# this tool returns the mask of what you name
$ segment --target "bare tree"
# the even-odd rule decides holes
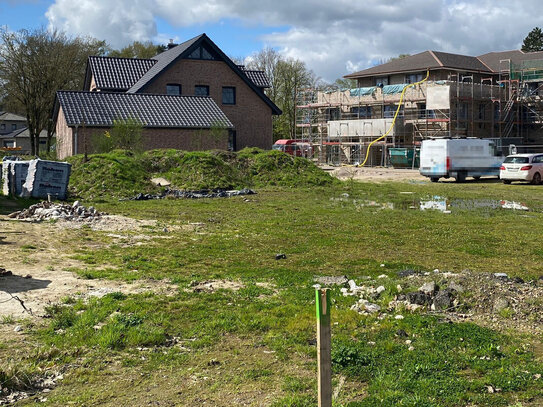
[[[283,116],[275,116],[273,124],[274,132],[274,138],[296,138],[296,97],[299,91],[305,87],[315,86],[317,79],[315,74],[305,66],[305,63],[296,59],[282,57],[279,52],[268,46],[252,56],[247,68],[261,70],[265,72],[270,82],[271,87],[265,90],[267,95],[283,112]]]
[[[25,30],[11,32],[4,28],[0,30],[0,84],[3,93],[9,100],[16,101],[25,111],[30,136],[31,154],[39,155],[39,135],[42,130],[47,129],[47,143],[46,148],[49,152],[54,129],[54,124],[51,116],[54,105],[56,91],[63,89],[81,89],[88,55],[102,55],[107,49],[106,42],[89,38],[77,37],[71,38],[62,33],[55,30],[51,31],[42,28],[31,31]]]

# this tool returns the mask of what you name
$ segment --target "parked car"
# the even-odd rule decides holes
[[[543,176],[543,154],[514,154],[506,157],[500,169],[500,177],[504,184],[509,184],[513,181],[521,181],[530,182],[535,185],[540,184]]]

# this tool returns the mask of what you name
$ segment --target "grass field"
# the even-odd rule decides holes
[[[539,228],[543,220],[543,187],[492,183],[367,183],[345,182],[324,187],[259,189],[256,196],[209,200],[118,201],[103,198],[93,203],[99,210],[141,219],[157,219],[158,225],[123,234],[122,238],[87,228],[68,231],[62,242],[67,253],[81,265],[69,270],[86,279],[108,279],[125,281],[164,280],[178,287],[174,295],[114,293],[88,300],[74,295],[48,308],[51,319],[25,321],[25,342],[0,338],[0,383],[3,387],[24,389],[33,377],[60,370],[64,377],[50,393],[39,394],[15,405],[29,405],[42,398],[42,405],[59,406],[71,405],[100,406],[117,405],[316,406],[316,370],[314,276],[346,276],[360,284],[384,285],[386,290],[377,302],[384,310],[402,285],[404,291],[418,288],[396,274],[407,268],[423,271],[442,270],[459,273],[466,268],[478,273],[504,272],[531,281],[543,276],[543,250]],[[379,406],[442,407],[492,406],[533,407],[543,405],[543,342],[538,332],[500,328],[500,321],[513,316],[505,312],[499,315],[495,328],[471,322],[451,322],[442,314],[403,312],[404,319],[359,314],[350,310],[354,298],[341,296],[338,286],[331,290],[335,406]],[[451,213],[419,210],[420,200],[449,200]],[[194,290],[202,281],[238,282],[235,289]],[[522,202],[531,210],[523,211],[499,208],[499,200]],[[131,235],[146,235],[143,245],[129,244]],[[468,313],[472,303],[466,294],[463,305]],[[277,253],[286,253],[287,259],[275,260]],[[41,242],[28,242],[37,251]]]

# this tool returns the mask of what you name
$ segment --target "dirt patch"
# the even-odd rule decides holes
[[[59,228],[72,229],[78,229],[82,227],[89,227],[93,230],[98,231],[130,231],[141,230],[142,227],[156,227],[158,222],[155,220],[140,220],[118,215],[103,215],[103,216],[83,221],[73,221],[61,219],[56,222],[56,224]]]
[[[341,180],[350,180],[375,182],[396,181],[429,181],[429,178],[422,176],[417,169],[399,169],[380,167],[346,167],[333,168],[331,167],[325,169],[329,170],[330,174]]]
[[[113,292],[122,292],[126,294],[132,294],[152,291],[161,294],[172,294],[177,292],[177,286],[164,281],[138,281],[131,283],[106,280],[89,280],[80,278],[67,270],[81,265],[74,260],[67,257],[70,253],[65,244],[79,238],[71,228],[81,227],[83,222],[59,221],[55,223],[38,223],[10,220],[4,216],[0,216],[0,247],[2,255],[0,266],[12,272],[11,276],[0,277],[0,317],[22,318],[30,316],[30,312],[25,310],[22,304],[35,315],[43,315],[45,306],[58,302],[63,298],[71,295],[90,296],[98,296]],[[93,224],[100,230],[137,230],[146,224],[153,224],[119,216],[108,216]],[[82,243],[89,246],[97,243],[89,240]],[[19,300],[12,298],[16,296]]]
[[[240,282],[224,280],[208,280],[210,281],[197,282],[193,282],[189,285],[191,287],[189,291],[196,292],[206,292],[211,293],[217,290],[222,289],[237,291],[244,288],[244,284]]]

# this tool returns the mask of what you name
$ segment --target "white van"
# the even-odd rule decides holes
[[[421,145],[420,160],[420,174],[430,178],[432,182],[437,182],[441,177],[448,178],[455,178],[457,182],[464,182],[467,176],[478,179],[482,176],[495,176],[499,177],[500,169],[503,159],[501,152],[498,152],[494,141],[490,140],[475,138],[440,138],[436,139],[423,140]]]

